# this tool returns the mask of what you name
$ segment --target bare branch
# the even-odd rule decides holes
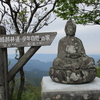
[[[17,17],[18,9],[17,11],[13,10],[13,9],[10,3],[10,0],[8,0],[4,3],[7,4],[10,10],[11,15],[10,15],[16,28],[16,31],[19,35],[20,33],[17,23]]]
[[[25,31],[26,33],[32,21],[34,15],[38,8],[37,3],[34,4],[36,5],[34,9],[35,10],[31,10],[31,15],[29,19],[28,24],[25,29]],[[33,0],[35,1],[37,0]],[[31,7],[30,9],[32,9]]]
[[[4,7],[3,2],[1,2],[1,4],[4,8],[4,12],[1,8],[0,11],[2,15],[1,16],[0,24],[1,22],[2,21],[4,16],[6,12],[5,11],[5,5]]]
[[[36,0],[33,0],[36,6],[38,6],[38,2],[37,4]]]
[[[21,96],[24,88],[25,77],[23,68],[21,68],[20,71],[20,77],[21,75],[20,80],[20,86],[18,90],[17,96],[17,100],[21,100]]]
[[[32,31],[32,33],[35,33],[38,26],[45,17],[46,19],[46,15],[47,16],[53,11],[55,7],[57,2],[59,1],[57,0],[55,0],[54,4],[51,10],[40,19]]]
[[[42,3],[38,4],[42,6],[39,6],[39,8],[46,6],[50,1],[51,0],[49,0],[42,5],[40,4]]]

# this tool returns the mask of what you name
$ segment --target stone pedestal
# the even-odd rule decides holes
[[[51,67],[50,70],[49,74],[52,80],[58,83],[69,84],[75,84],[88,83],[93,81],[96,76],[96,68],[95,67],[87,68],[72,69],[69,68],[71,67],[66,68],[60,67],[62,68],[56,67],[58,68]]]
[[[96,77],[91,83],[79,84],[65,84],[57,83],[51,80],[51,79],[48,75],[47,77],[43,77],[42,82],[42,92],[41,90],[42,96],[42,100],[100,100],[100,79]]]

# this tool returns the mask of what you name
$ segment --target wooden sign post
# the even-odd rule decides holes
[[[8,63],[7,52],[7,48],[0,48],[0,100],[8,100],[8,82],[7,78],[8,72]],[[6,33],[6,31],[4,27],[2,26],[0,26],[0,35],[5,35]]]
[[[9,100],[8,93],[9,92],[8,88],[8,84],[16,73],[17,72],[21,69],[21,67],[25,65],[27,62],[35,53],[40,47],[46,45],[50,45],[54,39],[57,33],[55,32],[49,32],[41,33],[29,34],[13,35],[6,35],[6,32],[4,27],[2,26],[0,26],[0,100]],[[7,52],[7,48],[11,48],[12,47],[31,47],[14,66],[8,73],[8,63]]]

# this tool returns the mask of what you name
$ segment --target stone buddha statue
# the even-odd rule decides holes
[[[79,38],[75,37],[76,27],[75,23],[71,20],[69,20],[66,24],[65,26],[65,30],[66,36],[62,38],[59,42],[58,49],[58,53],[56,58],[55,59],[54,58],[53,65],[50,69],[50,76],[53,81],[61,83],[69,83],[73,84],[80,83],[84,83],[93,81],[96,75],[96,68],[93,66],[95,65],[94,60],[93,58],[87,56],[85,52],[85,50],[83,46],[82,42]]]

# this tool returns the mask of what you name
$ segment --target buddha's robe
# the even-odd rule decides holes
[[[55,59],[53,63],[53,67],[65,67],[63,68],[68,67],[72,68],[70,69],[76,69],[81,68],[85,69],[84,68],[94,67],[94,62],[93,58],[87,56],[85,52],[85,50],[83,46],[82,41],[78,38],[73,36],[67,37],[67,36],[63,38],[59,41],[58,50],[57,58]]]

